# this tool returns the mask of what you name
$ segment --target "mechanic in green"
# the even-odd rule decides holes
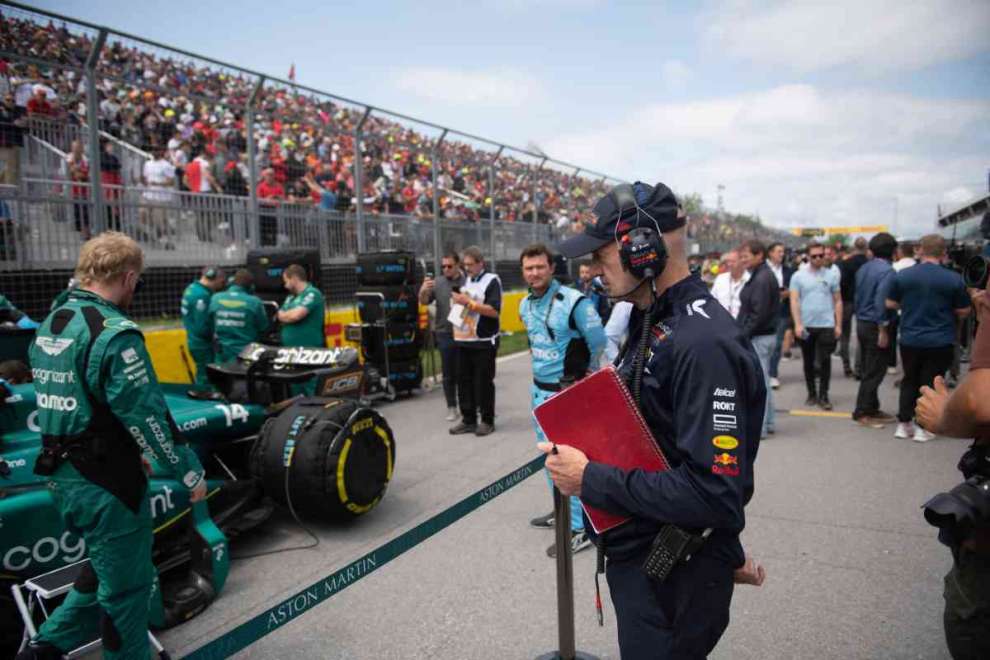
[[[234,274],[231,285],[224,291],[213,295],[208,306],[208,322],[213,331],[216,361],[220,363],[231,362],[250,343],[260,341],[265,332],[269,329],[270,323],[262,301],[252,293],[254,286],[253,275],[247,269],[239,269]]]
[[[181,301],[181,315],[187,338],[188,351],[195,365],[194,387],[198,389],[209,389],[206,366],[214,360],[214,356],[212,331],[209,323],[208,310],[211,296],[225,287],[225,278],[223,272],[215,267],[203,268],[200,278],[187,286],[183,293]]]
[[[324,327],[325,305],[323,294],[309,281],[305,268],[297,264],[291,264],[282,273],[284,287],[289,293],[277,315],[277,319],[281,324],[280,338],[283,346],[317,347],[324,348],[326,344]],[[301,386],[293,386],[292,390],[293,394],[301,393],[311,396],[315,394],[316,381],[312,380]]]
[[[144,255],[133,240],[120,232],[105,232],[83,244],[75,274],[80,283],[44,320],[30,349],[43,447],[33,470],[48,478],[53,501],[68,529],[84,538],[89,560],[62,605],[56,609],[17,658],[54,658],[100,636],[106,658],[149,658],[149,606],[155,575],[151,557],[153,534],[147,474],[151,458],[191,491],[191,501],[201,501],[207,494],[203,468],[187,444],[176,444],[171,420],[139,327],[124,315],[140,283]]]

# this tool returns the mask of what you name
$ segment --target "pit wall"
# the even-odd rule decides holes
[[[186,340],[184,328],[145,331],[146,344],[152,359],[159,380],[163,382],[190,383],[190,374],[195,368],[186,352],[182,350]],[[357,348],[356,344],[344,339],[344,330],[347,324],[360,322],[356,309],[353,305],[346,307],[337,307],[329,309],[326,313],[325,320],[327,346],[352,346]],[[525,330],[518,313],[519,304],[526,291],[511,291],[504,293],[500,318],[502,330],[508,332],[521,332]],[[425,326],[426,308],[420,306],[420,325]]]

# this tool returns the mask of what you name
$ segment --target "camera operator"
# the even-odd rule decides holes
[[[945,601],[944,622],[947,644],[953,659],[990,658],[990,523],[990,298],[985,290],[973,298],[980,324],[974,343],[970,372],[951,395],[941,377],[935,379],[934,388],[924,387],[916,405],[917,422],[934,434],[976,439],[957,465],[966,480],[947,493],[939,494],[925,505],[925,518],[940,529],[939,539],[953,550],[953,566],[945,580]]]
[[[617,620],[620,651],[623,658],[706,657],[728,625],[735,570],[747,565],[739,537],[745,522],[743,508],[753,493],[753,468],[763,421],[766,392],[763,373],[753,347],[728,312],[716,302],[698,276],[690,274],[686,251],[685,218],[668,186],[639,183],[618,185],[595,204],[596,223],[558,248],[569,259],[593,252],[593,270],[598,271],[611,298],[632,301],[635,307],[630,320],[629,337],[617,367],[672,469],[661,472],[623,469],[588,460],[584,453],[568,445],[541,443],[551,477],[564,495],[578,495],[586,504],[633,519],[599,536],[590,534],[607,560],[606,574]],[[762,571],[755,569],[754,584],[762,580]]]
[[[90,558],[64,600],[17,658],[58,658],[100,634],[105,658],[148,658],[148,618],[156,573],[152,561],[153,532],[146,457],[152,457],[190,491],[193,503],[206,497],[206,482],[202,467],[191,448],[175,444],[174,426],[138,325],[124,316],[139,286],[144,257],[138,244],[124,234],[110,231],[88,240],[81,248],[75,275],[80,283],[44,321],[30,350],[43,448],[34,466],[35,473],[49,478],[48,487],[54,504],[67,528],[83,538]]]

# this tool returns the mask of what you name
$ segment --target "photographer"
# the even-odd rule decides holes
[[[925,505],[925,516],[930,523],[940,528],[939,539],[953,550],[953,566],[945,580],[945,599],[944,624],[948,649],[955,660],[990,657],[990,523],[990,371],[990,299],[984,290],[973,299],[980,323],[974,344],[969,374],[951,395],[941,377],[935,379],[934,388],[923,387],[915,409],[917,422],[930,432],[940,435],[976,439],[957,466],[967,481],[948,492],[938,495]]]
[[[600,535],[589,533],[607,559],[606,574],[617,619],[620,651],[623,658],[706,657],[728,625],[735,570],[747,564],[739,538],[745,523],[743,508],[753,494],[753,472],[767,396],[764,376],[752,345],[726,310],[716,302],[698,276],[690,274],[686,251],[685,218],[667,185],[619,185],[595,204],[596,223],[562,244],[558,250],[570,259],[593,252],[593,270],[599,273],[610,297],[634,303],[625,350],[620,357],[618,370],[671,468],[662,472],[623,469],[589,460],[583,452],[565,444],[541,443],[550,476],[564,495],[578,495],[586,504],[633,519]],[[756,568],[754,584],[763,578]]]

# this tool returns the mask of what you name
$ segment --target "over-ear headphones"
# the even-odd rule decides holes
[[[206,270],[203,274],[205,278],[209,280],[213,280],[217,278],[218,273],[216,268],[211,267]]]
[[[639,205],[639,197],[645,199],[648,193],[641,185],[621,184],[612,189],[611,195],[618,211],[618,218],[615,231],[621,262],[624,268],[634,276],[643,281],[658,277],[666,266],[668,255],[657,221]],[[622,216],[626,209],[636,209],[636,222],[633,228],[619,237],[619,228],[623,223]],[[653,222],[654,227],[641,227],[637,225],[641,212]]]

